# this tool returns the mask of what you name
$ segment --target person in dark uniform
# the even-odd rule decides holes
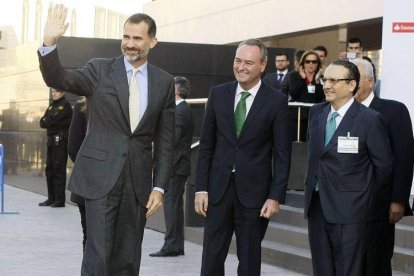
[[[46,174],[48,193],[48,198],[46,201],[39,203],[39,206],[64,207],[65,203],[66,174],[67,154],[68,132],[72,117],[72,109],[70,105],[66,100],[63,92],[52,89],[52,97],[53,101],[47,109],[44,115],[40,120],[40,128],[47,128],[47,156],[45,174]]]
[[[194,120],[189,106],[185,100],[190,93],[190,83],[188,79],[184,77],[178,76],[174,78],[175,84],[176,107],[175,118],[175,133],[174,172],[169,183],[169,187],[165,194],[164,214],[166,227],[165,240],[162,249],[149,255],[152,257],[163,257],[184,255],[184,221],[183,198],[185,183],[191,172],[191,164],[190,155],[192,138],[194,126]]]
[[[86,107],[86,99],[84,96],[74,107],[72,120],[70,126],[69,130],[68,147],[68,153],[71,160],[75,163],[76,158],[79,150],[86,135],[87,126]],[[74,193],[71,193],[70,201],[76,203],[79,209],[83,234],[83,251],[85,248],[87,237],[86,216],[85,209],[85,199],[82,197]]]

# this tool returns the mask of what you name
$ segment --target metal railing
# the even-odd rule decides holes
[[[289,107],[297,107],[297,112],[298,116],[297,123],[297,142],[301,141],[300,140],[300,136],[301,118],[301,108],[305,107],[308,108],[312,107],[315,104],[313,103],[294,102],[290,102],[288,103]],[[186,99],[186,102],[191,105],[206,105],[208,98],[198,98],[194,99]]]

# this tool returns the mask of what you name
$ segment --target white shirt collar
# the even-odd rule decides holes
[[[246,92],[249,92],[251,95],[253,99],[256,95],[261,85],[261,80],[259,80],[259,82],[253,87],[249,90]],[[236,97],[242,92],[247,91],[245,90],[241,87],[239,83],[238,83],[236,91]]]
[[[176,106],[185,100],[183,99],[178,99],[180,100],[176,100],[175,105],[176,103]]]
[[[277,74],[281,74],[286,75],[288,73],[288,69],[283,70],[285,71],[281,71],[277,70]]]
[[[363,101],[360,103],[367,107],[369,107],[372,102],[372,101],[374,98],[374,94],[371,90],[371,92],[367,98]]]
[[[148,64],[146,61],[144,64],[138,67],[139,72],[145,76],[147,76],[147,72]],[[133,66],[124,56],[124,60],[125,68],[127,73],[131,71],[135,68]]]
[[[339,116],[343,117],[354,101],[354,97],[352,97],[347,103],[343,105],[340,109],[336,110],[334,109],[332,105],[331,106],[330,115],[329,113],[328,119],[330,116],[333,112],[337,112],[339,115]]]

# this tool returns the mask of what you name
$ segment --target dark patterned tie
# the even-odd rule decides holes
[[[235,114],[235,120],[236,132],[238,138],[244,123],[246,116],[246,99],[251,95],[249,92],[243,91],[245,92],[241,92],[241,97],[236,107]]]

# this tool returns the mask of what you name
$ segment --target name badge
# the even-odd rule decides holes
[[[351,137],[349,132],[348,131],[348,136],[339,136],[338,139],[338,145],[337,149],[338,153],[347,153],[358,154],[358,150],[359,138],[357,137]]]
[[[316,89],[315,85],[308,85],[307,87],[308,93],[314,94]]]

